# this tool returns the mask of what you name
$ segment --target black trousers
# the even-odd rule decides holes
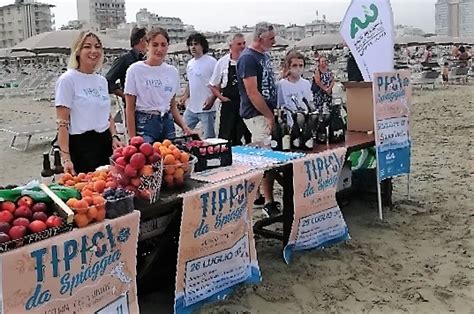
[[[69,147],[71,160],[74,166],[75,173],[83,172],[85,173],[93,171],[100,166],[109,165],[110,161],[109,159],[112,154],[112,137],[109,129],[101,133],[94,131],[89,131],[82,134],[74,135],[69,135]]]
[[[242,136],[245,140],[245,144],[251,143],[251,134],[240,115],[240,101],[231,101],[229,102],[223,102],[221,108],[220,116],[219,137],[230,141],[233,146],[238,145],[242,145]]]

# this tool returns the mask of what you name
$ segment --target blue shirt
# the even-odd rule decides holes
[[[258,90],[262,95],[268,107],[273,111],[277,103],[277,94],[274,74],[270,56],[266,53],[261,53],[250,48],[246,48],[241,54],[237,63],[237,69],[238,83],[240,95],[240,114],[242,118],[247,119],[262,115],[251,102],[245,89],[243,81],[244,78],[253,77],[257,77]]]

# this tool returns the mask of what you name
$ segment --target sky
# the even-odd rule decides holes
[[[135,21],[135,16],[140,8],[146,8],[151,12],[163,16],[180,17],[185,24],[194,25],[196,30],[203,31],[221,31],[228,30],[230,26],[254,25],[260,21],[265,21],[287,25],[291,23],[302,25],[316,19],[316,12],[318,11],[320,20],[324,14],[327,20],[333,22],[341,21],[351,0],[300,0],[292,1],[270,0],[186,0],[126,0],[127,23]],[[420,28],[427,32],[434,32],[435,0],[391,0],[395,24],[402,24]],[[70,21],[77,19],[76,0],[41,0],[37,2],[52,4],[56,6],[53,10],[56,22],[56,29]],[[15,0],[0,0],[0,6],[13,3]]]

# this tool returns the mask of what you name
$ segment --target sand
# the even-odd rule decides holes
[[[394,209],[384,209],[385,221],[378,221],[375,196],[365,195],[342,208],[352,239],[346,243],[321,251],[297,252],[290,266],[284,263],[281,252],[282,246],[278,241],[256,238],[257,249],[263,280],[260,285],[240,287],[228,300],[203,308],[202,313],[345,313],[402,313],[474,313],[474,214],[472,165],[474,149],[472,145],[474,122],[473,116],[474,86],[451,86],[447,89],[415,91],[413,102],[413,149],[410,200],[407,199],[406,176],[394,180]],[[46,141],[34,136],[29,152],[17,152],[8,148],[11,136],[0,133],[0,145],[5,148],[0,151],[0,185],[25,182],[39,176],[42,152],[50,149]],[[0,125],[19,125],[52,119],[54,110],[49,103],[20,98],[0,100]],[[157,313],[152,300],[141,309],[145,313]]]

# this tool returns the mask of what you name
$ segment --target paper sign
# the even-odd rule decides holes
[[[412,87],[410,79],[411,75],[410,71],[404,70],[374,74],[373,89],[374,112],[375,136],[379,179],[382,180],[411,172],[410,171],[411,142],[410,131],[410,114]]]
[[[392,71],[394,64],[394,31],[393,14],[389,0],[353,0],[350,5],[341,24],[340,33],[353,55],[362,74],[365,81],[372,81],[373,73],[377,72]]]
[[[236,284],[247,282],[252,283],[260,282],[261,277],[256,254],[250,211],[257,192],[257,188],[263,176],[263,172],[252,172],[206,188],[192,191],[183,195],[183,210],[179,243],[177,269],[175,300],[175,313],[190,313],[206,302],[225,298]]]
[[[293,161],[294,211],[294,217],[288,243],[284,248],[283,255],[286,262],[289,263],[293,251],[320,248],[342,241],[349,239],[348,229],[341,212],[337,204],[336,197],[337,184],[344,164],[346,151],[345,147],[325,151],[319,154],[308,154],[303,158]]]
[[[98,223],[63,234],[1,254],[0,256],[3,309],[1,313],[108,313],[139,313],[136,286],[136,256],[138,236],[139,212],[136,211],[128,215]]]

